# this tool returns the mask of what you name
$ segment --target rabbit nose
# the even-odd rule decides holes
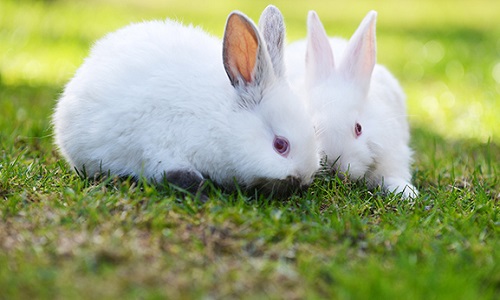
[[[303,181],[300,177],[292,176],[288,176],[285,180],[285,182],[289,185],[292,190],[298,190],[302,191],[308,188],[310,184],[308,183]]]
[[[279,198],[288,196],[299,191],[304,188],[303,182],[300,177],[292,176],[287,176],[286,178],[280,179],[269,179],[263,178],[255,182],[254,183],[254,187],[261,192],[267,195]]]
[[[305,176],[295,175],[289,175],[285,180],[285,182],[289,183],[290,185],[296,189],[302,190],[306,190],[312,183],[314,178],[314,175],[309,176],[303,175]]]
[[[301,182],[300,178],[299,178],[295,176],[290,176],[292,175],[288,176],[285,180],[285,182],[286,182],[292,186],[300,186],[300,182]]]

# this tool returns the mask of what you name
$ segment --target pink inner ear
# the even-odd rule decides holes
[[[345,75],[350,78],[363,82],[369,82],[376,62],[376,42],[375,29],[376,13],[371,11],[364,19],[350,40],[345,51],[345,55],[342,62],[342,69]]]
[[[333,54],[328,37],[318,16],[314,11],[310,11],[308,18],[308,31],[306,55],[306,63],[308,71],[315,79],[327,77],[334,69],[334,59]]]

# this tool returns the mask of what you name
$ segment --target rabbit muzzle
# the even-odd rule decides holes
[[[269,197],[283,198],[288,196],[296,192],[299,192],[306,189],[310,184],[304,184],[300,178],[293,176],[289,176],[284,179],[273,179],[265,178],[257,179],[254,184],[253,187],[258,191]]]

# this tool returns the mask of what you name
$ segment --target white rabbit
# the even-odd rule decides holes
[[[308,30],[307,39],[290,44],[287,48],[287,65],[291,82],[297,89],[302,91],[312,112],[312,117],[316,126],[321,151],[326,157],[327,165],[332,167],[342,177],[345,173],[354,180],[364,179],[369,187],[381,186],[388,192],[402,193],[403,198],[415,198],[419,191],[410,183],[411,179],[410,167],[412,152],[408,145],[410,136],[406,115],[405,95],[397,81],[386,68],[376,63],[376,47],[375,24],[377,13],[373,11],[369,12],[349,41],[338,38],[329,39],[315,11],[310,11],[308,17]]]
[[[155,182],[165,179],[171,183],[192,191],[206,178],[228,189],[234,188],[235,182],[244,189],[257,188],[267,192],[286,192],[293,188],[310,184],[319,166],[320,159],[313,125],[303,102],[292,90],[282,74],[283,56],[283,45],[267,45],[253,22],[243,14],[235,11],[228,16],[223,41],[209,35],[197,27],[185,26],[173,20],[144,22],[130,25],[106,36],[95,44],[89,56],[68,84],[57,104],[53,118],[56,144],[72,167],[90,177],[102,174],[139,177],[143,176]],[[261,27],[281,31],[273,33],[284,41],[285,32],[281,15],[275,7],[269,7],[264,10]],[[273,50],[270,55],[267,47]]]

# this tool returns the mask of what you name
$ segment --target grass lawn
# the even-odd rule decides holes
[[[366,0],[343,4],[325,0],[309,1],[274,1],[284,13],[289,41],[304,37],[306,16],[309,9],[317,10],[329,34],[349,37],[370,8],[377,10],[378,60],[396,74],[408,94],[408,111],[412,129],[412,146],[415,150],[414,182],[422,194],[412,203],[327,175],[319,176],[308,191],[281,201],[238,194],[226,194],[211,188],[209,202],[202,204],[171,189],[159,189],[144,183],[137,184],[126,181],[88,182],[73,173],[53,146],[50,116],[56,100],[64,85],[84,59],[92,42],[109,32],[134,21],[171,17],[200,25],[221,37],[227,14],[237,8],[256,20],[268,1],[223,1],[141,0],[54,0],[50,1],[0,0],[0,299],[218,298],[355,299],[500,299],[500,66],[500,4],[497,0],[385,1],[381,4]]]

